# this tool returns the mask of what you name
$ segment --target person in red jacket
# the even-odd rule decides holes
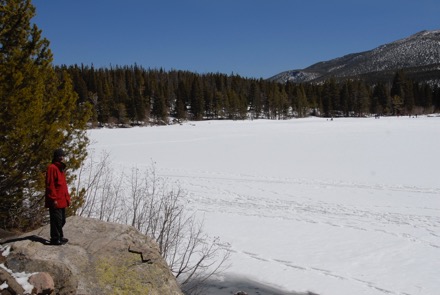
[[[52,163],[48,166],[46,174],[46,184],[45,203],[45,207],[49,208],[50,222],[50,231],[51,239],[50,243],[53,245],[61,245],[67,243],[68,239],[64,238],[63,231],[63,227],[66,222],[66,215],[65,208],[70,205],[70,196],[68,190],[65,172],[66,165],[63,161],[65,154],[61,148],[54,151]]]

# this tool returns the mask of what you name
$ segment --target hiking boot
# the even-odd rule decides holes
[[[60,240],[51,240],[50,242],[50,246],[51,245],[59,246],[63,244]]]

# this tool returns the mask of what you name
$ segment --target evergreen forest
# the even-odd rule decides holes
[[[56,71],[61,74],[66,71],[70,74],[75,90],[79,97],[79,103],[92,103],[94,111],[93,123],[118,125],[167,124],[171,121],[195,120],[230,119],[234,120],[263,118],[270,119],[286,119],[295,117],[318,116],[329,117],[383,115],[411,115],[432,113],[440,110],[440,87],[418,82],[408,78],[403,71],[397,71],[391,81],[381,81],[373,83],[360,80],[347,79],[342,81],[333,78],[319,84],[305,83],[307,84],[279,83],[261,79],[252,79],[218,73],[200,74],[184,71],[156,69],[145,69],[137,65],[105,68],[94,68],[93,66],[73,65],[71,66],[57,66]]]

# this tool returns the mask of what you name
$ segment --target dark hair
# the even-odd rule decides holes
[[[53,159],[56,160],[61,157],[64,157],[65,155],[65,153],[63,149],[59,148],[60,149],[56,149],[53,154]]]

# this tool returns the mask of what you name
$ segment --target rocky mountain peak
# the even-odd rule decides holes
[[[427,31],[425,30],[412,35],[406,38],[382,45],[374,49],[364,52],[349,54],[332,60],[320,62],[301,70],[292,70],[281,73],[269,79],[280,82],[285,82],[289,81],[298,83],[305,82],[318,82],[332,77],[339,78],[357,78],[361,76],[376,74],[378,76],[384,76],[384,73],[391,73],[403,69],[408,69],[413,72],[422,72],[437,71],[433,74],[438,76],[440,68],[440,30]]]

